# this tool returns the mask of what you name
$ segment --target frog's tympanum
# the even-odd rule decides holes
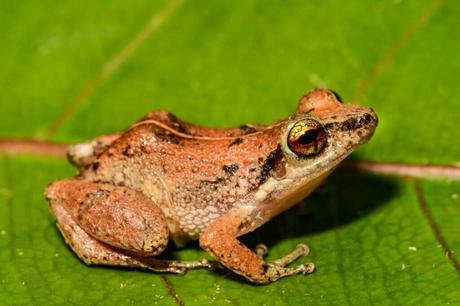
[[[163,111],[152,112],[122,133],[105,136],[69,147],[69,159],[80,169],[74,179],[56,181],[47,188],[46,195],[62,235],[73,250],[85,263],[144,268],[159,272],[183,273],[192,268],[226,267],[254,283],[268,283],[289,275],[312,273],[314,264],[303,264],[296,267],[287,267],[291,262],[308,253],[308,247],[302,244],[285,257],[272,261],[262,259],[266,250],[260,245],[254,252],[239,242],[238,237],[254,230],[309,195],[333,170],[337,165],[359,145],[369,141],[377,124],[376,114],[368,107],[342,104],[332,92],[324,89],[315,89],[302,97],[294,115],[270,125],[244,125],[237,128],[222,129],[206,128],[181,121],[170,113]],[[200,246],[217,260],[180,261],[156,258],[166,247],[170,238],[180,247],[190,240],[198,239]]]

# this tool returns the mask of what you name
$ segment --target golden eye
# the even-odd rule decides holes
[[[327,140],[327,136],[326,132],[324,128],[318,121],[311,119],[306,119],[297,121],[291,129],[288,134],[287,142],[289,149],[299,156],[304,157],[312,157],[320,153],[324,148],[326,144]]]

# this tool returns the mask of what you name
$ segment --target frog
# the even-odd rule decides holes
[[[203,268],[208,269],[227,268],[248,281],[257,284],[267,284],[288,276],[312,273],[316,268],[312,262],[291,267],[291,263],[310,252],[307,244],[299,244],[293,251],[278,259],[269,261],[264,259],[268,249],[262,243],[252,250],[240,241],[240,237],[255,230],[310,195],[348,155],[371,138],[378,123],[377,115],[370,107],[345,103],[332,91],[317,87],[301,97],[296,109],[291,116],[268,125],[247,124],[234,128],[210,128],[183,121],[167,111],[161,110],[151,112],[125,130],[70,146],[68,150],[69,160],[79,169],[74,178],[55,181],[46,188],[45,195],[58,227],[65,241],[79,258],[88,265],[103,265],[147,269],[152,271],[182,274],[191,269]],[[170,240],[180,248],[194,240],[213,258],[184,261],[162,258],[163,254]]]

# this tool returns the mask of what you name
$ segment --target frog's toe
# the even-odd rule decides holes
[[[310,251],[310,248],[305,244],[298,244],[294,250],[281,258],[272,261],[269,263],[282,267],[284,267],[295,261],[299,258],[308,255]]]
[[[254,249],[256,254],[261,258],[265,258],[264,257],[268,252],[268,248],[265,244],[261,243],[260,243],[256,245],[255,249]]]
[[[316,268],[315,264],[313,263],[308,263],[300,265],[294,269],[299,269],[303,275],[309,274],[314,272]]]

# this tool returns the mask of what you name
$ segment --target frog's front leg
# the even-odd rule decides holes
[[[80,258],[87,264],[109,265],[145,268],[159,272],[185,273],[188,269],[199,268],[209,268],[213,267],[211,263],[205,260],[191,261],[179,261],[159,259],[152,257],[162,252],[167,244],[169,235],[165,219],[161,211],[150,199],[139,193],[128,188],[88,182],[79,180],[63,180],[54,183],[47,188],[46,195],[50,202],[52,211],[57,221],[58,226],[66,241]]]
[[[236,273],[241,275],[252,282],[262,284],[272,282],[287,276],[299,274],[308,274],[314,271],[314,264],[310,263],[297,266],[293,268],[287,268],[283,266],[302,256],[307,250],[303,245],[299,247],[293,252],[277,261],[271,262],[265,262],[262,257],[265,252],[264,250],[258,250],[256,254],[237,240],[237,237],[247,221],[247,212],[236,210],[230,212],[213,222],[201,235],[199,240],[201,247],[214,257],[222,264]]]

